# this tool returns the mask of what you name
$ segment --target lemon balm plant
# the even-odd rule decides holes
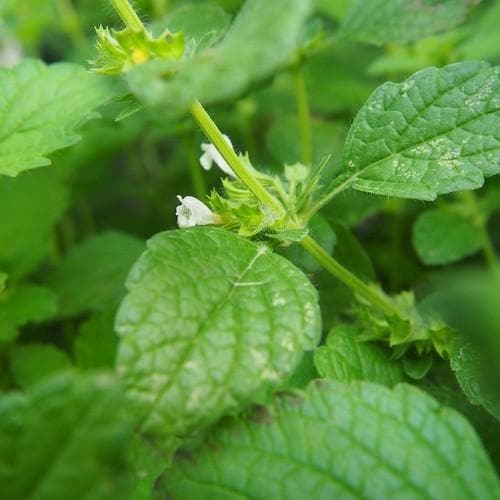
[[[147,26],[128,0],[110,1],[125,27],[118,30],[99,26],[90,72],[76,64],[27,60],[0,72],[0,175],[0,205],[6,218],[0,229],[0,332],[4,394],[0,400],[0,480],[12,498],[339,498],[497,498],[500,494],[498,477],[500,398],[497,389],[499,269],[495,248],[500,142],[500,70],[494,55],[464,59],[471,35],[497,7],[463,0],[342,2],[293,0],[246,0],[233,20],[218,4],[181,2],[170,12],[166,2],[153,2],[151,12],[160,18]],[[163,219],[147,243],[122,231],[96,231],[96,227],[126,227],[136,207],[130,197],[179,225],[165,232]],[[352,73],[349,52],[365,43],[358,55],[373,50],[372,63],[399,77],[400,83],[380,83]],[[455,36],[449,52],[409,77],[405,72],[430,36]],[[111,224],[95,219],[92,212],[117,193],[126,193],[126,215],[115,205]],[[482,250],[484,258],[454,265],[453,274],[427,272],[423,266],[455,263]],[[81,24],[62,25],[75,41],[85,37]],[[366,251],[349,228],[364,223]],[[215,164],[223,177],[210,191],[207,181]],[[67,19],[79,19],[72,3],[61,2]],[[117,164],[110,163],[107,150],[128,152]],[[96,125],[98,108],[110,125]],[[412,221],[412,249],[404,245]],[[263,148],[259,128],[270,128]],[[383,279],[376,279],[370,253]],[[207,137],[199,147],[197,128]],[[162,165],[166,137],[168,166]],[[283,117],[291,105],[297,116]],[[162,202],[171,193],[168,213]]]

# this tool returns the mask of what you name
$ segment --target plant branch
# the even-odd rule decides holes
[[[135,32],[145,31],[145,27],[132,6],[128,0],[111,0],[112,5],[117,12],[124,23],[128,28]]]
[[[301,240],[300,245],[312,256],[330,273],[351,289],[353,292],[381,310],[387,316],[399,316],[399,310],[395,304],[387,296],[365,283],[343,266],[326,252],[316,241],[309,236],[307,236]]]
[[[285,211],[281,202],[269,193],[238,156],[230,145],[226,141],[222,133],[198,100],[191,105],[191,113],[207,137],[230,166],[236,175],[263,204],[271,208],[276,212],[284,215]]]

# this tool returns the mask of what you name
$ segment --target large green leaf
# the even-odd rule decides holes
[[[359,41],[377,44],[382,44],[392,42],[407,42],[428,36],[452,28],[464,20],[472,3],[471,0],[369,0],[354,0],[343,21],[342,28],[342,33],[349,38]]]
[[[25,394],[15,393],[0,397],[0,483],[7,497],[12,500],[63,500],[67,499],[104,500],[112,498],[127,498],[130,478],[126,452],[130,438],[129,427],[123,417],[123,400],[115,380],[104,376],[84,377],[71,374],[64,374],[50,379]]]
[[[445,208],[438,208],[423,212],[418,218],[413,228],[413,245],[421,260],[426,264],[436,265],[450,263],[461,259],[478,251],[483,246],[483,235],[480,228],[468,218],[459,213],[454,212]]]
[[[91,310],[103,310],[118,303],[124,294],[125,290],[124,283],[129,269],[144,249],[144,243],[140,240],[127,234],[113,231],[108,231],[94,236],[84,241],[71,249],[62,262],[47,279],[49,284],[59,297],[60,308],[59,312],[61,316],[69,316],[78,315]]]
[[[285,259],[272,253],[267,246],[257,244],[220,229],[195,228],[161,233],[148,241],[148,249],[132,269],[127,282],[129,293],[121,305],[116,321],[120,342],[117,361],[118,371],[127,383],[129,396],[142,420],[141,428],[144,432],[162,434],[183,433],[213,421],[218,417],[264,395],[267,390],[288,378],[300,362],[304,350],[313,350],[319,338],[320,326],[317,293],[304,275]]]
[[[464,62],[450,65],[443,68],[428,68],[417,73],[401,84],[385,83],[376,90],[358,114],[348,135],[344,152],[344,165],[354,181],[354,188],[363,191],[400,197],[433,200],[437,195],[454,191],[479,188],[486,178],[500,172],[500,67],[492,67],[486,62]]]
[[[475,432],[465,419],[455,411],[442,407],[424,392],[407,385],[399,385],[393,390],[367,382],[343,383],[325,380],[309,387],[305,399],[301,401],[297,396],[280,401],[272,408],[248,421],[237,421],[218,430],[201,449],[179,455],[164,477],[163,491],[169,499],[193,498],[214,499],[268,498],[289,500],[309,498],[322,499],[414,499],[441,498],[494,500],[500,495],[500,484]]]
[[[26,60],[12,69],[0,68],[0,175],[15,176],[25,170],[50,164],[47,155],[57,150],[70,146],[80,139],[75,130],[89,119],[96,116],[95,109],[111,99],[115,95],[110,80],[89,73],[80,66],[64,63],[47,66],[40,61]]]
[[[127,79],[133,92],[148,104],[157,105],[161,104],[180,111],[185,111],[197,97],[203,104],[208,104],[238,95],[252,82],[266,77],[288,61],[296,47],[301,27],[309,11],[310,0],[247,0],[221,43],[197,54],[181,63],[175,76],[164,79],[163,74],[170,76],[173,68],[170,61],[155,61],[139,66],[127,74]]]
[[[11,281],[33,270],[48,254],[53,241],[52,228],[65,210],[67,202],[67,193],[65,187],[53,171],[30,171],[15,179],[0,176],[0,267],[8,273]]]
[[[355,380],[365,380],[391,386],[404,380],[403,371],[400,363],[391,359],[389,353],[385,351],[379,346],[372,343],[366,343],[359,340],[360,334],[356,327],[348,325],[339,325],[332,329],[329,333],[325,344],[317,348],[314,355],[315,366],[321,376],[347,382]]]

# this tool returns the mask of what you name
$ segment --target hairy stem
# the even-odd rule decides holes
[[[299,123],[301,145],[302,157],[302,162],[306,165],[310,165],[312,160],[312,135],[311,126],[310,111],[305,80],[301,64],[300,63],[295,66],[293,71],[295,86],[295,90]]]
[[[284,214],[284,208],[280,201],[273,196],[267,191],[230,146],[226,142],[222,133],[198,100],[191,105],[191,113],[205,134],[232,169],[236,175],[263,204],[273,209],[275,212]]]
[[[301,240],[300,245],[310,254],[330,273],[351,289],[354,293],[366,300],[371,304],[379,309],[387,316],[399,316],[399,310],[390,299],[358,278],[327,253],[316,241],[309,236],[307,236]]]
[[[111,0],[112,5],[117,12],[124,23],[128,28],[135,32],[140,32],[146,30],[142,22],[138,16],[136,12],[128,0]]]

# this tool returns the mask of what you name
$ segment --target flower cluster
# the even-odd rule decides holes
[[[207,171],[215,164],[226,176],[222,180],[224,196],[213,190],[208,199],[208,205],[191,196],[184,197],[178,196],[180,203],[176,210],[178,227],[190,227],[198,225],[218,224],[243,236],[251,237],[261,232],[269,236],[279,233],[282,239],[286,239],[286,234],[295,235],[298,231],[302,236],[312,214],[308,212],[312,204],[313,194],[317,189],[320,172],[311,173],[311,168],[299,163],[292,165],[286,165],[282,176],[266,174],[255,169],[247,155],[238,154],[241,164],[283,207],[283,211],[277,211],[262,203],[237,176],[214,145],[205,143],[201,145],[202,153],[199,164]],[[224,135],[224,140],[233,148],[230,138]]]

